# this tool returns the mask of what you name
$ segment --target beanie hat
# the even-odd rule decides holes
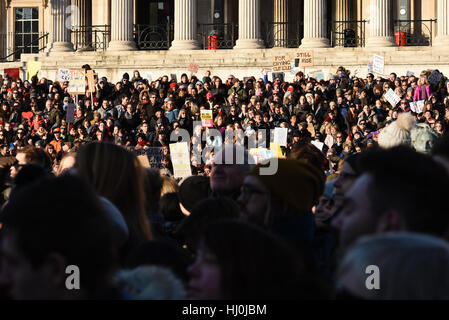
[[[191,212],[194,207],[199,201],[204,199],[208,197],[210,192],[210,178],[203,176],[190,176],[183,181],[180,186],[178,194],[180,202],[184,207],[187,210]]]
[[[128,79],[130,78],[128,73],[124,73],[123,78],[124,79],[130,80]]]
[[[324,190],[325,177],[323,172],[311,165],[302,161],[293,159],[278,159],[278,167],[277,172],[273,175],[260,175],[260,169],[265,167],[269,164],[259,164],[255,166],[250,170],[249,174],[254,175],[273,193],[284,199],[298,211],[303,212],[311,209],[318,201]]]
[[[411,136],[412,144],[416,151],[424,153],[429,153],[433,147],[434,143],[438,138],[438,134],[428,125],[424,123],[420,123],[411,130]]]
[[[410,132],[413,126],[414,121],[414,117],[409,113],[401,113],[396,121],[392,122],[389,126],[384,128],[379,135],[378,142],[380,147],[385,148],[390,148],[401,145],[412,146],[411,136]]]

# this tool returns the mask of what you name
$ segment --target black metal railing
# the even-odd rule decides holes
[[[154,25],[146,25],[138,24],[134,26],[134,34],[135,40],[137,45],[140,50],[167,50],[169,49],[174,38],[174,26],[171,22],[166,24]]]
[[[91,26],[77,26],[72,28],[72,35],[71,35],[75,50],[94,51],[105,51],[107,48],[110,40],[111,30],[111,25],[93,25]]]
[[[225,49],[231,49],[235,46],[238,35],[238,25],[229,23],[225,24],[198,24],[198,36],[202,49],[206,50]]]
[[[15,43],[14,33],[4,33],[0,35],[1,41],[1,48],[4,50],[1,52],[0,61],[4,62],[7,61],[16,61],[20,60],[21,54],[29,54],[38,53],[42,51],[47,47],[48,43],[49,33],[41,33],[31,41],[17,48],[15,47],[18,43]]]
[[[432,42],[434,26],[437,20],[394,20],[394,32],[396,45],[401,47],[410,46],[432,46]]]
[[[348,21],[332,21],[329,25],[329,37],[331,46],[334,47],[338,46],[343,47],[365,47],[366,29],[366,20],[350,20]]]
[[[303,22],[301,21],[291,23],[289,22],[278,22],[262,23],[262,33],[264,37],[266,47],[269,48],[277,47],[296,48],[300,46],[301,42],[303,26]]]

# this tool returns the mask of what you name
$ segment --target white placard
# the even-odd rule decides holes
[[[324,144],[323,142],[315,141],[310,142],[321,151],[323,150]]]
[[[60,68],[58,69],[57,80],[62,82],[69,81],[70,81],[70,70],[68,69],[64,69]]]
[[[173,166],[174,176],[177,178],[183,178],[188,177],[192,175],[191,170],[190,161],[189,148],[186,142],[181,142],[179,143],[173,143],[169,145],[170,149],[170,154]]]
[[[422,113],[424,106],[424,100],[419,100],[421,101],[411,102],[409,103],[410,107],[411,110],[416,113]]]
[[[287,147],[287,142],[288,128],[284,128],[276,127],[274,131],[274,142],[279,144],[281,146]]]
[[[383,56],[375,55],[373,55],[373,71],[376,73],[383,75],[384,73],[384,69],[385,61]]]
[[[400,98],[391,88],[385,93],[385,97],[390,104],[394,107],[399,103],[401,99]]]

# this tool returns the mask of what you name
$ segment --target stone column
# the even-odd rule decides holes
[[[91,40],[92,38],[91,29],[87,28],[87,26],[91,26],[91,3],[87,0],[72,0],[72,4],[78,12],[74,13],[72,11],[72,25],[75,27],[71,30],[75,30],[78,31],[72,34],[72,39],[76,50],[85,50],[91,48]]]
[[[274,47],[288,47],[288,24],[287,26],[288,18],[288,4],[287,0],[274,0],[274,17],[273,21],[274,21],[273,31]]]
[[[192,50],[199,49],[197,38],[197,0],[175,0],[174,15],[175,15],[174,22],[174,40],[171,45],[170,50]]]
[[[302,39],[301,48],[320,48],[329,46],[329,41],[327,37],[326,20],[326,0],[304,0],[304,38]]]
[[[392,11],[391,0],[371,0],[370,5],[370,14],[369,21],[368,25],[369,35],[366,41],[366,47],[388,47],[395,46],[394,38],[392,32]]]
[[[449,0],[437,0],[437,34],[435,38],[434,45],[437,46],[448,46],[449,44]]]
[[[344,46],[344,30],[351,28],[351,24],[346,21],[351,21],[350,12],[350,5],[351,5],[349,0],[334,0],[334,6],[335,10],[334,13],[334,27],[336,42],[336,46]],[[339,21],[337,24],[335,21]]]
[[[71,20],[70,12],[66,14],[66,10],[71,4],[71,0],[51,0],[52,31],[52,42],[49,49],[49,52],[66,52],[73,51],[73,45],[71,41]]]
[[[133,0],[112,0],[111,7],[112,7],[111,22],[111,41],[109,44],[108,50],[113,51],[123,51],[136,50],[136,46],[135,42],[133,38]]]
[[[260,38],[260,0],[239,0],[239,8],[238,6],[239,14],[239,21],[238,40],[236,41],[236,45],[233,49],[259,49],[264,48],[263,42]]]

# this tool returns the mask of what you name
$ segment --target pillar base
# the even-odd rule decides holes
[[[198,50],[199,48],[198,42],[195,40],[174,40],[171,45],[170,50]]]
[[[449,35],[445,35],[443,36],[436,36],[432,45],[436,47],[448,47],[449,49]]]
[[[330,46],[329,43],[329,39],[325,38],[304,38],[303,40],[302,38],[301,44],[299,48],[325,48]]]
[[[233,49],[264,49],[265,47],[262,40],[260,39],[238,39],[236,42],[236,44]]]
[[[134,41],[111,41],[109,44],[107,51],[132,51],[137,50],[137,47]]]
[[[394,39],[395,38],[391,36],[389,37],[368,37],[366,40],[366,47],[391,47],[396,46],[396,44]]]
[[[50,44],[50,49],[49,47],[48,52],[73,52],[74,50],[73,43],[69,42],[55,42]]]

